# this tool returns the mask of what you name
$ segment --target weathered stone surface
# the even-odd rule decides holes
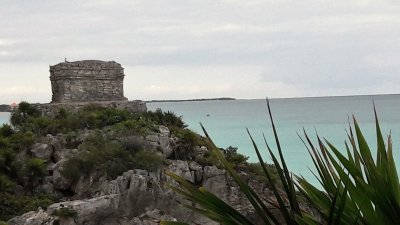
[[[169,215],[164,214],[163,212],[157,209],[153,209],[155,210],[148,211],[145,213],[139,216],[134,218],[130,221],[126,223],[122,223],[121,225],[157,225],[161,222],[159,221],[177,221],[175,218]]]
[[[53,170],[53,185],[55,189],[64,190],[68,189],[71,186],[72,182],[62,176],[61,172],[63,169],[63,165],[65,161],[66,163],[66,159],[63,159],[54,165]]]
[[[102,101],[111,101],[126,100],[123,94],[123,84],[124,74],[123,69],[120,64],[113,61],[83,60],[84,61],[68,62],[64,62],[50,67],[50,77],[53,95],[52,99],[52,103],[73,102]]]
[[[173,149],[171,145],[170,131],[168,127],[163,126],[159,126],[159,131],[160,133],[153,134],[146,136],[146,140],[151,144],[156,147],[158,147],[161,149],[162,153],[165,158],[169,158],[172,154],[173,153]]]
[[[168,136],[170,135],[170,131],[168,127],[160,125],[159,127],[159,131],[162,136]]]
[[[51,146],[47,144],[43,143],[36,143],[31,147],[30,152],[31,152],[33,157],[39,158],[48,161],[50,161],[50,157],[52,156],[53,152],[53,150]]]
[[[77,224],[94,225],[99,224],[99,221],[110,216],[111,215],[115,214],[118,208],[120,199],[118,195],[105,195],[98,197],[94,198],[85,200],[79,200],[64,202],[56,203],[49,206],[47,210],[47,215],[53,215],[54,211],[62,208],[67,207],[76,212],[76,216],[74,216],[75,223]]]
[[[55,218],[51,216],[44,211],[40,208],[36,211],[32,211],[24,214],[20,216],[15,217],[8,221],[7,224],[12,225],[52,225],[55,220]]]

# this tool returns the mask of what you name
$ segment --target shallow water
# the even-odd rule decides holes
[[[9,112],[0,112],[0,125],[5,124],[3,123],[7,123],[9,122],[10,114]]]

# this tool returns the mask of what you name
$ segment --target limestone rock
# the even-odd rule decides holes
[[[76,216],[74,216],[74,221],[79,225],[81,224],[90,225],[100,224],[98,223],[103,219],[115,214],[118,208],[119,204],[119,200],[120,200],[118,195],[107,195],[85,200],[78,200],[66,202],[56,203],[49,206],[47,210],[47,215],[52,215],[57,210],[62,208],[67,207],[76,212]]]
[[[29,212],[17,217],[13,218],[6,223],[9,225],[52,225],[55,220],[55,218],[51,216],[44,211],[40,208],[36,211],[37,212],[33,211]]]
[[[194,182],[194,176],[190,171],[189,166],[187,161],[178,160],[174,160],[173,159],[172,164],[169,165],[169,169],[176,174],[192,182]]]
[[[122,224],[124,225],[158,225],[160,221],[177,221],[175,218],[169,215],[164,214],[163,212],[157,209],[153,209],[155,210],[148,211],[145,213],[137,217],[135,217],[130,221],[127,223]]]
[[[46,161],[50,161],[50,157],[52,156],[53,152],[53,150],[51,146],[47,144],[43,143],[36,143],[31,147],[30,152],[31,152],[33,157],[39,158],[44,160]]]
[[[62,176],[61,172],[63,169],[63,165],[66,161],[66,159],[63,159],[54,165],[53,172],[53,185],[55,189],[64,190],[68,189],[71,186],[72,182]]]
[[[165,126],[159,125],[158,129],[159,129],[160,134],[163,136],[170,136],[170,132],[169,128]]]

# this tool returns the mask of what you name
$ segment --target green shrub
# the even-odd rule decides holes
[[[146,136],[150,134],[155,131],[156,131],[155,126],[155,124],[151,121],[147,120],[144,118],[140,118],[136,119],[132,119],[124,121],[114,125],[112,128],[113,132],[117,135],[125,135],[123,136],[131,135],[135,135],[140,134],[138,135]]]
[[[12,147],[18,152],[22,150],[26,149],[32,145],[33,145],[36,139],[36,135],[32,132],[30,131],[24,132],[21,131],[17,132],[8,138]]]
[[[7,176],[3,175],[0,174],[0,192],[7,192],[12,191],[13,187],[14,189],[15,183],[12,182]]]
[[[37,158],[31,158],[33,159],[28,159],[25,163],[24,174],[28,179],[28,186],[31,187],[35,186],[39,180],[45,176],[46,174],[46,165],[44,160]]]
[[[6,148],[10,147],[10,143],[8,138],[5,138],[0,136],[0,149],[2,148]]]
[[[236,147],[229,146],[229,147],[223,150],[224,152],[225,157],[228,162],[232,163],[233,167],[235,168],[246,163],[249,157],[246,156],[237,152],[238,148]]]
[[[45,209],[55,201],[52,197],[45,195],[41,195],[39,194],[34,196],[26,195],[16,195],[12,193],[4,192],[0,192],[0,220],[6,221],[16,216],[21,215],[27,212],[37,210],[38,207]]]
[[[163,165],[164,159],[163,157],[154,152],[143,150],[137,153],[134,158],[135,162],[135,167],[137,168],[146,170],[151,171],[155,171],[161,167]]]
[[[77,181],[81,176],[89,174],[93,172],[104,174],[111,178],[115,178],[128,170],[138,168],[152,171],[158,168],[163,162],[162,157],[152,152],[144,151],[128,150],[119,142],[114,140],[110,140],[99,133],[95,133],[88,136],[84,142],[79,147],[79,153],[71,157],[64,163],[62,172],[61,173],[64,177],[73,181]]]
[[[11,113],[11,117],[10,120],[11,124],[15,127],[19,127],[26,122],[29,117],[38,117],[40,113],[39,112],[36,107],[28,103],[23,101],[24,102],[19,103],[19,105],[17,109]]]
[[[15,154],[15,153],[11,148],[7,147],[3,148],[0,148],[0,172],[7,174],[9,174],[11,173],[13,168],[12,165],[14,160]]]
[[[11,126],[7,124],[3,124],[0,128],[0,137],[8,137],[12,135],[13,133],[14,135],[14,131]]]
[[[63,163],[63,168],[61,171],[61,175],[69,180],[74,181],[78,181],[81,175],[87,174],[87,173],[91,171],[91,169],[86,169],[87,165],[85,165],[85,161],[77,156],[73,156]]]

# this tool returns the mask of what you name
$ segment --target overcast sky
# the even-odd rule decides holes
[[[0,0],[0,103],[25,100],[33,102],[48,102],[52,99],[48,67],[63,61],[65,56],[70,61],[88,59],[115,60],[125,68],[125,96],[131,99],[181,99],[219,97],[225,96],[241,98],[287,97],[394,93],[400,93],[400,1],[371,0],[331,0],[293,0],[118,0],[77,1],[35,0]]]

